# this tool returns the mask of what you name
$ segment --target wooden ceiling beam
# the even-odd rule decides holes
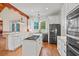
[[[0,13],[5,7],[6,6],[2,4],[4,3],[0,3]]]
[[[3,3],[3,5],[4,5],[10,9],[14,9],[13,10],[18,12],[20,14],[28,18],[27,19],[29,19],[29,18],[30,17],[15,7],[9,3]]]

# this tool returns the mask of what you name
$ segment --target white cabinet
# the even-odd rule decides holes
[[[36,42],[32,40],[24,40],[22,50],[22,55],[25,56],[32,56],[36,55],[36,51],[37,45],[36,47]]]
[[[66,56],[66,37],[64,36],[58,36],[57,39],[57,48],[61,56]]]
[[[15,40],[15,44],[13,45],[15,45],[15,49],[19,47],[21,45],[22,45],[21,35],[17,35],[19,36],[13,36],[15,37],[14,42]]]
[[[12,33],[8,34],[8,49],[11,50],[17,50],[15,49],[22,45],[22,35],[19,33]]]
[[[40,52],[42,45],[42,44],[43,43],[32,40],[24,40],[22,50],[22,55],[25,56],[38,56]]]
[[[22,55],[25,56],[39,56],[42,46],[42,36],[41,36],[36,40],[24,40],[23,42],[22,51]]]
[[[16,49],[14,48],[15,44],[15,40],[14,42],[15,38],[16,37],[12,37],[14,36],[8,34],[8,39],[7,37],[8,41],[8,48],[6,49],[11,50]]]
[[[11,50],[15,50],[23,44],[23,40],[28,37],[32,35],[32,34],[27,32],[23,33],[19,32],[13,32],[11,33],[7,33],[8,39],[7,37],[8,43],[8,48],[6,49]]]

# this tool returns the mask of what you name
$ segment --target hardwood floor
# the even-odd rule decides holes
[[[18,48],[14,51],[4,50],[0,50],[0,56],[21,56],[22,54],[22,46]]]
[[[43,47],[40,53],[40,56],[60,56],[58,52],[56,44],[48,44],[48,42],[44,42],[43,45]]]
[[[59,56],[59,54],[57,50],[57,46],[54,44],[49,44],[46,42],[43,43],[43,48],[41,49],[40,56]],[[14,51],[10,51],[0,50],[0,56],[21,56],[22,54],[22,47],[20,47]]]

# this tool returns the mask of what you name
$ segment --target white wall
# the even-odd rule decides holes
[[[1,19],[2,17],[3,23],[3,31],[6,32],[10,32],[11,30],[10,25],[12,24],[10,24],[12,20],[14,21],[19,20],[21,15],[17,12],[13,11],[15,10],[9,9],[6,7],[6,9],[5,7],[1,13],[0,14]]]
[[[7,8],[5,8],[0,14],[1,19],[2,17],[3,23],[3,31],[9,31],[9,24],[10,26],[8,16],[10,16],[10,10]]]
[[[49,32],[49,24],[61,24],[60,14],[56,14],[58,15],[49,16],[47,20],[47,32]]]
[[[15,22],[21,19],[22,18],[23,19],[23,23],[20,23],[20,28],[21,32],[23,32],[27,31],[27,18],[21,15],[17,12],[11,9],[8,9],[7,7],[3,9],[3,10],[0,14],[0,18],[2,18],[3,22],[3,31],[6,32],[10,32],[11,30],[11,23],[12,21]]]
[[[22,15],[23,23],[20,23],[20,32],[27,32],[27,18],[23,16]]]
[[[21,15],[17,12],[12,9],[10,9],[8,8],[6,6],[0,14],[0,16],[3,20],[7,19],[11,20],[15,20],[19,19]]]
[[[78,5],[79,5],[79,4],[75,3],[67,3],[63,5],[61,11],[61,35],[66,35],[66,17],[69,12]]]
[[[48,24],[60,24],[61,23],[60,16],[58,13],[57,15],[49,16],[48,17],[48,21],[47,19]]]
[[[28,21],[28,28],[30,32],[34,32],[34,18],[32,17],[30,17]]]
[[[41,19],[39,20],[39,22],[46,21],[46,30],[41,30],[42,33],[48,33],[48,29],[49,29],[49,24],[61,24],[61,20],[60,20],[60,14],[57,14],[57,15],[52,15],[52,16],[45,17],[45,16],[44,17],[41,17]],[[29,19],[29,30],[31,25],[33,25],[33,24],[30,24],[31,21],[32,19],[34,21],[34,18],[31,18]],[[39,32],[40,29],[40,27],[39,28],[37,32]],[[33,30],[33,32],[36,32],[36,31]],[[31,28],[33,29],[32,27]],[[39,23],[39,24],[41,24]],[[40,26],[40,25],[39,25]]]

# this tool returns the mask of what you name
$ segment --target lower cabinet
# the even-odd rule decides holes
[[[38,39],[36,40],[24,40],[23,42],[22,51],[22,55],[25,56],[39,56],[42,46],[42,41]]]
[[[60,55],[62,56],[66,56],[66,37],[58,36],[57,39],[57,48],[59,52]]]
[[[24,41],[22,49],[22,55],[25,56],[32,56],[36,55],[36,51],[37,45],[36,47],[36,42],[31,40],[28,40]]]
[[[23,40],[28,37],[32,35],[31,33],[25,33],[27,32],[23,33],[21,33],[17,32],[19,33],[13,32],[11,33],[3,33],[3,36],[0,37],[0,50],[15,50],[23,44]]]
[[[48,35],[49,34],[45,33],[43,35],[43,40],[44,42],[48,42]]]
[[[14,34],[9,34],[8,37],[8,50],[15,50],[22,45],[22,39],[20,34],[12,35]]]

